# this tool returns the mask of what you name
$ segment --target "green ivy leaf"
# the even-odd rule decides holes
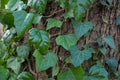
[[[75,35],[73,34],[70,34],[66,35],[62,35],[57,37],[56,40],[57,45],[61,45],[63,47],[67,50],[72,46],[76,44],[78,40],[77,39]]]
[[[68,56],[65,60],[65,63],[72,63],[72,60],[70,55],[69,58]]]
[[[64,1],[60,0],[54,0],[61,6],[59,7],[66,8],[67,6],[67,0],[62,0]]]
[[[74,26],[75,33],[78,39],[82,37],[84,35],[90,30],[94,27],[93,26],[92,23],[88,22],[81,22],[79,23],[74,21],[73,24],[73,28]]]
[[[2,40],[6,43],[8,43],[12,40],[13,36],[16,32],[15,28],[11,28],[10,30],[6,30],[2,38]]]
[[[77,22],[80,22],[85,13],[85,9],[86,11],[90,6],[90,4],[95,2],[97,0],[68,0],[70,1],[64,0],[65,1],[60,0],[56,0],[56,1],[60,6],[61,7],[65,9],[67,9],[68,12],[65,12],[64,16],[65,18],[69,18],[74,17]]]
[[[53,78],[49,78],[46,80],[56,80]]]
[[[106,62],[108,65],[111,72],[116,72],[117,70],[118,65],[118,61],[114,58],[108,58],[107,57]]]
[[[28,0],[28,1],[27,5],[33,8],[36,13],[38,13],[43,14],[45,11],[48,0]]]
[[[16,80],[17,75],[15,73],[11,72],[9,76],[9,79],[7,80]]]
[[[88,9],[90,5],[90,1],[88,0],[77,0],[77,4],[79,4],[83,7],[87,9]]]
[[[107,36],[103,37],[103,39],[112,49],[116,50],[115,44],[113,38],[110,36]]]
[[[120,17],[119,15],[116,19],[116,25],[119,26],[120,26]]]
[[[9,72],[5,67],[0,65],[0,80],[7,80],[9,76]]]
[[[109,9],[110,9],[110,8],[112,4],[113,0],[106,0],[108,1],[104,0],[100,0],[101,4]]]
[[[115,75],[117,76],[117,80],[120,80],[120,72],[116,72]]]
[[[23,1],[19,0],[9,0],[8,4],[6,5],[6,9],[9,9],[11,11],[15,11],[16,9],[21,10],[23,9],[21,8],[25,8],[25,5]]]
[[[29,55],[30,47],[27,43],[26,45],[24,45],[18,46],[16,50],[17,52],[18,57],[20,57],[24,59],[27,59]]]
[[[52,75],[53,77],[57,75],[60,69],[60,67],[58,66],[54,66],[52,69]]]
[[[105,55],[107,51],[105,47],[101,48],[100,47],[100,52],[104,55]]]
[[[13,13],[14,19],[14,25],[15,25],[18,36],[18,37],[22,37],[22,36],[27,30],[31,28],[32,22],[34,18],[34,14],[30,13],[27,14],[25,11],[16,11]]]
[[[83,68],[81,67],[74,67],[67,69],[58,74],[58,80],[64,80],[62,79],[67,80],[78,80],[82,79],[84,72]]]
[[[39,52],[40,51],[35,50],[33,54],[34,58],[35,56],[35,60],[37,71],[38,72],[40,72],[42,70],[41,67],[42,65],[41,64],[44,58]]]
[[[72,64],[76,67],[81,65],[85,60],[87,60],[92,57],[92,51],[88,49],[86,49],[82,51],[81,52],[77,46],[72,46],[72,48],[71,46],[69,50],[71,55],[72,60]]]
[[[3,16],[3,18],[1,20],[2,24],[7,24],[9,28],[14,26],[14,18],[12,14],[13,13],[7,13],[6,11],[6,14],[2,14]]]
[[[33,76],[28,72],[23,72],[19,74],[17,78],[19,80],[33,80]]]
[[[62,26],[62,22],[53,18],[49,18],[48,20],[47,18],[47,23],[48,21],[46,30],[48,30],[54,27],[56,27],[60,28]]]
[[[8,51],[7,47],[2,40],[1,42],[0,40],[0,63],[1,65],[8,56]]]
[[[40,23],[42,16],[38,15],[35,15],[35,17],[33,21],[33,24],[40,24],[41,22]]]
[[[57,55],[54,55],[56,54],[52,52],[48,52],[46,56],[45,57],[45,58],[36,50],[33,55],[34,56],[36,60],[36,65],[38,73],[39,72],[47,69],[51,67],[55,66],[58,60]]]
[[[105,69],[101,64],[96,64],[98,65],[94,65],[90,68],[89,73],[84,75],[83,80],[108,80],[108,73]]]
[[[79,6],[77,6],[73,12],[74,13],[74,17],[77,22],[80,22],[83,17],[85,13],[85,11],[83,7]]]
[[[7,67],[12,69],[14,72],[14,73],[18,74],[21,66],[21,63],[17,57],[10,57],[7,61]]]
[[[70,10],[67,12],[66,12],[63,14],[64,18],[73,18],[74,16],[72,8],[71,10]]]
[[[37,28],[33,28],[29,31],[30,37],[29,35],[29,39],[32,44],[34,44],[35,48],[39,50],[41,54],[42,52],[42,54],[46,52],[47,52],[50,45],[50,43],[49,36],[47,32],[43,30],[38,30]]]

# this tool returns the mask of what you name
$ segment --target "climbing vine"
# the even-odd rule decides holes
[[[0,45],[0,80],[33,80],[37,79],[38,80],[38,74],[51,68],[51,76],[46,80],[110,80],[109,75],[107,68],[103,65],[103,61],[100,59],[98,59],[98,51],[100,55],[105,56],[107,50],[103,43],[106,43],[113,51],[117,51],[113,38],[109,35],[105,36],[103,35],[96,39],[96,43],[98,44],[98,49],[92,48],[94,47],[89,47],[89,42],[87,38],[89,34],[90,36],[89,31],[93,31],[95,26],[86,18],[84,21],[83,18],[88,12],[92,5],[93,5],[98,1],[94,0],[55,0],[55,2],[60,8],[61,9],[47,16],[45,15],[47,7],[47,5],[53,0],[0,0],[0,22],[2,25],[2,32],[5,33],[1,36]],[[58,28],[58,34],[56,35],[55,42],[57,45],[57,47],[61,47],[63,48],[69,53],[67,58],[63,61],[64,64],[61,68],[59,60],[60,59],[56,52],[55,52],[50,49],[51,43],[51,39],[50,39],[52,35],[48,34],[50,33],[48,32],[54,28]],[[117,70],[118,61],[114,58],[107,58],[105,63],[107,64],[112,74],[115,75],[118,80],[120,79],[120,74]],[[61,34],[62,27],[65,22],[65,20],[69,20],[68,19],[72,21],[73,31],[73,33],[69,33]],[[89,60],[93,58],[93,63],[91,67],[90,66],[88,71],[87,72],[84,68],[84,62]],[[86,42],[81,50],[77,44],[77,43],[82,37],[86,37]],[[32,56],[35,60],[35,66],[33,70],[31,69],[30,62],[32,65],[29,58]],[[28,63],[29,69],[29,71],[24,71],[26,70],[21,71],[22,65],[24,65],[24,63]],[[63,20],[52,17],[56,14],[60,12],[63,12],[62,16]],[[100,0],[101,4],[109,8],[109,5],[104,1],[106,0]],[[39,30],[36,26],[42,24],[44,28],[40,29]],[[117,25],[119,25],[120,21],[119,16],[117,19]],[[108,0],[109,4],[111,4],[113,0]],[[24,42],[22,40],[25,38]]]

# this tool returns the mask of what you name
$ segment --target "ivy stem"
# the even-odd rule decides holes
[[[59,9],[61,10],[56,11],[51,14],[47,16],[43,16],[43,18],[49,18],[58,13],[64,11],[64,9]]]
[[[28,64],[29,71],[36,77],[37,77],[37,74],[31,69],[31,65],[29,60],[27,60]]]
[[[89,12],[89,8],[86,12],[86,19],[84,20],[88,21]],[[86,44],[90,43],[89,42],[89,31],[88,34],[86,38]]]

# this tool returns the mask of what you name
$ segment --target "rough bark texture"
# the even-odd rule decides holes
[[[116,47],[118,51],[116,52],[113,51],[108,45],[103,42],[105,47],[107,48],[107,54],[106,57],[103,57],[103,56],[98,54],[100,60],[102,58],[103,60],[103,62],[106,58],[107,57],[115,57],[119,62],[118,71],[120,71],[120,27],[117,27],[115,23],[116,21],[116,17],[120,15],[120,0],[113,0],[113,2],[111,6],[110,10],[109,10],[105,7],[101,5],[99,1],[95,4],[90,6],[92,7],[88,10],[90,11],[86,11],[86,13],[83,19],[83,21],[85,21],[87,20],[92,22],[95,30],[93,30],[89,32],[87,37],[81,37],[78,43],[79,48],[82,49],[85,44],[87,44],[91,47],[95,48],[97,52],[98,46],[95,41],[95,40],[101,36],[111,35],[114,39]],[[47,5],[47,9],[45,13],[43,19],[43,23],[45,24],[39,25],[34,25],[34,27],[36,27],[40,29],[43,28],[45,28],[46,22],[44,22],[46,19],[50,17],[58,19],[63,21],[64,22],[61,29],[56,28],[49,30],[51,42],[51,45],[50,50],[52,50],[59,55],[59,62],[58,64],[61,68],[62,69],[64,65],[64,63],[63,63],[67,56],[69,56],[69,52],[68,52],[64,49],[61,47],[56,45],[55,38],[59,35],[71,33],[73,33],[72,21],[69,19],[64,19],[62,16],[64,10],[63,10],[53,1]],[[36,76],[38,76],[36,80],[45,80],[45,77],[48,77],[52,75],[48,73],[51,73],[51,69],[50,69],[46,72],[39,73],[41,74]],[[90,67],[90,66],[94,64],[93,60],[92,59],[88,61],[85,61],[85,65],[84,63],[83,65],[86,71],[88,71]],[[33,68],[36,66],[33,64],[34,65],[29,65]],[[31,59],[33,63],[34,63],[34,61],[32,57]],[[45,75],[40,75],[44,73]],[[106,22],[103,21],[106,20]],[[45,76],[46,74],[47,76]]]
[[[112,36],[115,42],[116,47],[118,51],[116,52],[115,52],[106,44],[103,45],[107,48],[107,55],[104,57],[100,55],[99,57],[103,57],[103,59],[104,61],[106,57],[109,57],[113,57],[117,58],[117,59],[120,63],[120,35],[119,37],[120,33],[120,28],[116,26],[116,17],[120,15],[120,0],[113,0],[113,2],[110,8],[110,10],[108,10],[105,6],[101,5],[99,1],[95,4],[90,6],[92,7],[88,10],[90,11],[86,11],[85,18],[84,16],[83,21],[86,21],[87,20],[92,22],[94,26],[94,28],[95,30],[89,32],[88,36],[87,37],[87,38],[84,37],[80,38],[79,43],[78,41],[78,46],[79,46],[81,50],[85,44],[90,44],[88,45],[97,49],[98,45],[95,42],[95,40],[101,36],[105,36],[109,35]],[[55,19],[59,19],[64,21],[64,24],[63,25],[61,30],[57,29],[53,29],[48,32],[51,34],[51,46],[50,50],[51,49],[59,55],[60,60],[59,65],[61,66],[64,64],[62,63],[68,55],[69,53],[61,47],[57,47],[55,42],[55,38],[60,34],[64,34],[73,33],[72,22],[71,20],[67,19],[68,20],[63,20],[63,18],[62,17],[63,11],[62,11],[58,13],[53,15],[52,17],[57,18]],[[51,14],[57,10],[57,11],[61,9],[57,6],[57,4],[53,2],[54,3],[52,3],[47,7],[50,7],[51,8],[45,11],[51,11],[44,15],[48,15]],[[94,63],[91,61],[86,61],[84,65],[85,67],[86,65],[85,70],[89,70],[87,69]],[[120,65],[119,63],[118,69],[120,72]],[[103,21],[105,20],[106,22]]]

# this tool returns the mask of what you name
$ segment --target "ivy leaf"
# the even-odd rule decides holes
[[[79,6],[78,6],[74,9],[73,14],[74,12],[74,17],[77,22],[80,22],[83,17],[85,13],[85,11],[83,7]]]
[[[11,72],[9,76],[9,79],[7,80],[16,80],[17,75],[12,72]]]
[[[81,22],[79,23],[74,21],[73,24],[74,30],[76,35],[78,39],[80,38],[84,35],[90,30],[94,27],[93,26],[92,23],[88,22]]]
[[[116,19],[116,25],[119,26],[120,26],[120,17],[119,15]]]
[[[86,49],[82,51],[81,52],[77,46],[72,46],[72,48],[71,46],[69,50],[71,55],[72,60],[72,64],[76,67],[80,66],[85,60],[87,60],[92,57],[92,51],[88,49]]]
[[[82,7],[88,9],[90,5],[90,1],[86,0],[77,0],[77,4],[80,4],[81,6]]]
[[[83,80],[108,80],[108,73],[105,69],[101,64],[96,64],[98,65],[94,65],[90,68],[89,73],[84,75]]]
[[[8,4],[6,5],[6,9],[9,9],[11,11],[15,11],[16,9],[21,10],[23,9],[21,8],[25,9],[26,8],[24,2],[20,0],[9,0]]]
[[[57,75],[60,69],[58,66],[54,66],[52,69],[52,75],[53,77]]]
[[[103,37],[103,39],[112,49],[116,50],[115,44],[113,38],[110,36],[107,36]]]
[[[46,31],[42,30],[39,31],[37,28],[32,28],[29,32],[30,36],[29,37],[30,42],[33,44],[34,44],[35,48],[39,50],[41,52],[39,53],[43,53],[47,52],[50,45],[50,42],[48,33]]]
[[[54,55],[56,54],[52,52],[48,52],[46,56],[45,57],[45,58],[36,50],[33,55],[34,56],[36,60],[36,65],[38,73],[39,72],[47,69],[51,67],[55,66],[58,60],[57,55]]]
[[[110,8],[112,4],[113,0],[100,0],[101,4],[109,9],[110,9]]]
[[[28,1],[27,5],[33,8],[33,9],[36,13],[43,14],[45,11],[48,0],[28,0]]]
[[[54,0],[61,6],[59,7],[66,8],[67,6],[67,0],[62,0],[64,1],[60,0]]]
[[[64,18],[73,18],[74,16],[72,8],[71,10],[70,10],[67,12],[66,12],[63,14]],[[76,14],[76,16],[77,16],[77,15]]]
[[[13,11],[16,9],[17,9],[17,8],[19,4],[19,1],[21,0],[9,0],[8,4],[6,5],[6,9],[10,9],[8,10]]]
[[[33,76],[28,72],[23,72],[19,74],[17,78],[19,80],[33,80]]]
[[[108,65],[111,72],[116,72],[118,65],[118,61],[114,58],[108,58],[107,57],[106,62]]]
[[[11,28],[10,30],[6,30],[1,40],[2,40],[7,43],[8,43],[12,40],[13,36],[16,32],[15,28]]]
[[[103,64],[97,64],[95,65],[94,65],[90,68],[89,73],[93,75],[96,74],[101,75],[99,76],[107,77],[108,75],[108,73],[102,65]]]
[[[0,65],[0,80],[7,80],[9,76],[9,72],[5,67]]]
[[[22,37],[22,36],[27,30],[31,28],[32,22],[34,18],[34,14],[30,13],[27,14],[25,11],[16,11],[13,13],[14,19],[14,25],[15,25],[18,36],[18,37]]]
[[[70,55],[69,58],[68,56],[65,60],[65,63],[72,63],[72,60]]]
[[[12,69],[14,72],[14,73],[18,74],[21,66],[21,63],[17,57],[10,57],[7,61],[7,67]]]
[[[104,55],[105,55],[107,51],[105,47],[101,48],[100,47],[100,52]]]
[[[19,58],[20,57],[24,59],[27,59],[29,55],[30,47],[27,43],[26,45],[24,45],[18,46],[16,52],[17,50],[17,54]]]
[[[120,80],[120,72],[116,72],[115,75],[117,76],[117,80]]]
[[[40,51],[35,50],[35,53],[34,51],[33,55],[35,58],[36,65],[37,71],[38,72],[40,72],[42,70],[41,67],[42,65],[41,64],[44,58],[39,52]]]
[[[36,15],[35,16],[35,17],[33,21],[33,24],[40,24],[40,23],[42,16]]]
[[[0,17],[1,19],[0,20],[2,24],[8,25],[9,28],[14,26],[14,15],[13,17],[12,13],[7,13],[7,10],[5,15],[5,13],[2,14],[1,12],[0,16],[3,16],[1,17]]]
[[[1,42],[0,40],[0,63],[1,65],[8,56],[8,51],[7,47],[2,40]]]
[[[62,79],[67,80],[77,80],[82,79],[84,72],[83,68],[81,67],[75,67],[77,68],[73,67],[68,69],[67,69],[58,74],[58,80],[64,80]]]
[[[48,18],[50,19],[47,19],[48,24],[47,22],[47,28],[46,29],[48,30],[54,27],[59,27],[59,29],[62,25],[62,22],[58,20],[52,18]]]
[[[70,34],[66,35],[62,35],[57,37],[56,40],[57,45],[61,45],[63,47],[67,50],[72,46],[76,44],[77,43],[77,39],[75,35],[73,34]]]

